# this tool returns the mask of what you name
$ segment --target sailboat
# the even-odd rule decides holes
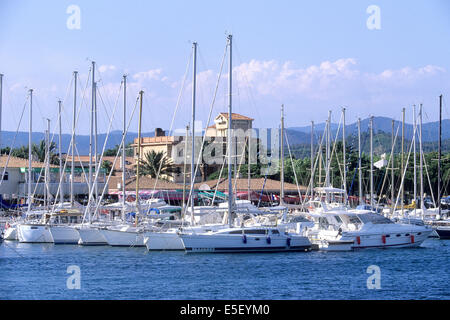
[[[228,91],[228,131],[227,135],[228,161],[228,208],[227,213],[228,223],[228,227],[206,232],[194,232],[189,233],[181,232],[179,235],[183,243],[186,252],[210,252],[214,253],[225,252],[268,252],[291,251],[308,251],[312,248],[308,238],[301,235],[288,233],[276,226],[234,226],[234,216],[238,213],[235,209],[232,185],[232,162],[231,158],[232,142],[232,138],[231,133],[233,128],[232,111],[232,35],[228,35],[227,41],[229,52],[229,66],[228,78],[229,82]]]

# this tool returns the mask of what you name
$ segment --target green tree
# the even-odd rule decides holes
[[[164,152],[155,152],[153,149],[152,151],[145,153],[143,159],[140,160],[140,175],[145,176],[149,176],[155,179],[159,170],[160,176],[171,176],[175,173],[175,168],[171,159],[166,156]]]

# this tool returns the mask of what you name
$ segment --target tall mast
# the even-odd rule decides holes
[[[310,184],[311,200],[313,200],[314,191],[314,121],[311,121],[311,161],[310,165],[311,175]]]
[[[395,120],[392,120],[391,137],[391,147],[392,151],[391,158],[391,197],[392,210],[391,213],[392,215],[395,209],[394,206],[394,162],[394,153],[395,155],[394,148],[394,130]]]
[[[29,90],[30,97],[29,118],[29,127],[28,146],[29,150],[28,151],[28,159],[29,157],[28,166],[28,212],[32,211],[31,210],[31,200],[32,202],[31,196],[31,192],[32,166],[32,99],[33,89]]]
[[[251,140],[252,134],[250,126],[250,121],[248,124],[248,136],[247,134],[248,142],[247,141],[248,149],[248,174],[247,172],[248,192],[247,198],[250,202],[251,200],[250,194],[251,190],[251,166],[250,168],[251,162],[251,154],[250,150],[251,146]]]
[[[1,141],[2,123],[2,100],[3,82],[3,74],[0,74],[0,157],[1,155]]]
[[[404,160],[404,149],[405,129],[405,108],[403,108],[402,111],[402,134],[401,153],[401,172],[403,176]],[[404,183],[405,182],[401,183],[401,209],[402,215],[403,217],[404,207]]]
[[[417,106],[413,105],[413,120],[414,128],[413,133],[414,131],[413,144],[413,176],[414,202],[414,215],[416,214],[416,210],[417,204],[416,205],[417,199],[417,182],[416,163],[416,129],[417,125],[416,116],[416,107]]]
[[[441,150],[442,124],[442,93],[439,97],[440,104],[439,109],[439,129],[438,150],[438,194],[437,198],[438,204],[439,215],[441,218]]]
[[[374,195],[373,182],[373,116],[371,116],[370,121],[370,205],[373,206]]]
[[[343,179],[344,199],[344,203],[347,204],[347,186],[346,175],[347,171],[346,156],[346,141],[345,128],[346,124],[345,119],[345,113],[346,109],[344,108],[342,109],[343,117],[343,129],[342,133],[343,141]]]
[[[327,127],[326,134],[327,134],[326,138],[326,187],[329,187],[330,185],[330,164],[331,166],[330,159],[330,142],[331,136],[330,132],[331,122],[331,111],[329,111],[327,123]],[[328,197],[328,192],[327,195],[327,200],[329,200]]]
[[[186,208],[186,200],[185,196],[186,192],[186,171],[187,157],[188,143],[189,129],[189,125],[187,125],[186,128],[185,138],[184,157],[183,177],[183,204],[182,211],[184,215]]]
[[[228,168],[228,223],[231,228],[232,226],[233,199],[232,180],[232,160],[231,156],[232,150],[232,35],[230,34],[227,38],[229,49],[229,60],[228,81],[229,79],[228,88],[228,130],[227,134]]]
[[[284,106],[282,103],[281,108],[281,163],[280,182],[280,205],[283,205],[284,201]]]
[[[123,206],[122,213],[122,217],[123,221],[125,219],[126,203],[126,160],[125,162],[126,156],[125,144],[126,138],[126,130],[127,132],[126,123],[126,84],[127,76],[123,74],[123,87],[124,85],[123,92],[123,131],[122,152],[122,208]]]
[[[70,202],[72,207],[74,203],[74,183],[73,185],[74,179],[74,157],[75,141],[75,137],[76,115],[76,108],[77,86],[77,77],[78,73],[79,72],[75,71],[73,72],[74,78],[74,90],[73,111],[72,133],[71,162],[71,169],[70,190]]]
[[[192,139],[191,154],[191,185],[192,189],[190,194],[191,218],[191,223],[194,224],[194,201],[193,203],[194,197],[193,197],[195,178],[195,118],[196,96],[196,79],[197,57],[197,43],[193,41],[193,73],[192,104],[192,122],[191,126],[192,130],[192,134],[191,139]]]
[[[420,104],[419,111],[419,157],[420,155],[419,164],[420,184],[420,206],[422,215],[424,215],[425,206],[424,205],[424,194],[423,173],[423,156],[422,135],[422,104]]]
[[[59,100],[58,103],[58,109],[59,135],[58,147],[59,153],[59,169],[60,177],[62,177],[64,173],[63,174],[62,155],[62,133],[61,114],[62,110],[61,105],[61,100]],[[62,204],[64,201],[64,197],[63,188],[61,184],[60,189],[60,203]],[[60,181],[64,181],[61,178]]]
[[[94,86],[94,175],[100,168],[100,166],[98,162],[98,145],[97,114],[97,99],[96,101],[97,94],[96,96],[97,88],[97,84],[95,81]],[[98,179],[95,179],[94,183],[95,193],[95,201],[97,204],[98,194]]]
[[[93,141],[92,142],[93,136],[93,123],[94,119],[95,91],[95,63],[93,60],[92,65],[92,79],[91,106],[90,127],[89,148],[89,169],[88,174],[89,172],[88,180],[89,190],[89,194],[93,194],[91,192],[93,186],[92,185],[92,159],[93,145],[92,147]],[[89,212],[89,222],[91,222],[91,215]],[[90,203],[90,198],[89,200],[88,207]]]
[[[45,184],[44,193],[45,195],[44,199],[45,201],[44,206],[46,209],[48,205],[49,195],[49,190],[48,186],[49,180],[49,173],[50,147],[49,149],[50,141],[50,119],[46,119],[47,121],[47,127],[45,141],[45,149],[46,147],[45,154]]]
[[[358,118],[358,175],[359,195],[359,204],[361,205],[363,204],[362,183],[362,167],[361,169],[362,162],[361,158],[362,154],[361,145],[361,120],[362,119]]]
[[[137,164],[136,173],[136,206],[137,212],[135,218],[135,225],[137,225],[138,218],[138,214],[140,213],[139,192],[139,184],[140,166],[141,144],[141,131],[142,117],[142,113],[143,97],[144,91],[141,90],[139,93],[140,97],[139,99],[140,101],[139,115],[138,130],[138,140],[137,157],[137,161],[136,166]]]

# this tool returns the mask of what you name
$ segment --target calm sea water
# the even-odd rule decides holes
[[[15,242],[5,242],[0,245],[0,299],[450,299],[449,283],[450,241],[428,239],[418,249],[396,249],[386,250],[376,249],[353,252],[327,252],[254,254],[186,254],[182,252],[147,252],[145,248],[90,247],[44,244],[22,244]],[[381,289],[367,289],[367,267],[375,264],[381,269]],[[69,276],[66,269],[73,264],[79,266],[81,273],[81,289],[68,290],[66,283]]]

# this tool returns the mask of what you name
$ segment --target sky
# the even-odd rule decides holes
[[[27,90],[33,88],[33,131],[43,131],[46,126],[46,118],[50,118],[52,131],[56,129],[58,116],[57,101],[62,100],[63,132],[70,133],[73,97],[73,71],[79,71],[77,134],[89,134],[90,86],[88,79],[92,60],[96,62],[96,80],[98,84],[98,131],[121,130],[123,125],[121,85],[122,75],[127,74],[127,117],[130,121],[139,90],[144,90],[142,131],[153,131],[155,127],[182,129],[191,119],[192,74],[192,41],[198,42],[196,119],[206,126],[214,96],[213,115],[227,111],[227,83],[228,57],[224,60],[222,72],[219,78],[228,33],[233,33],[233,111],[255,118],[254,127],[278,127],[281,103],[285,105],[285,126],[290,127],[307,126],[311,121],[324,122],[330,109],[333,122],[339,122],[341,109],[345,105],[348,124],[371,115],[391,117],[400,120],[403,106],[407,111],[407,121],[412,122],[414,104],[423,104],[425,122],[438,120],[438,95],[444,94],[444,118],[450,117],[446,101],[450,86],[450,2],[443,0],[419,1],[349,0],[345,1],[253,0],[240,1],[172,0],[161,1],[51,0],[32,1],[0,0],[0,73],[4,74],[2,130],[28,130]],[[129,131],[137,131],[137,110],[129,125]],[[372,5],[379,9],[379,15],[370,9]]]

